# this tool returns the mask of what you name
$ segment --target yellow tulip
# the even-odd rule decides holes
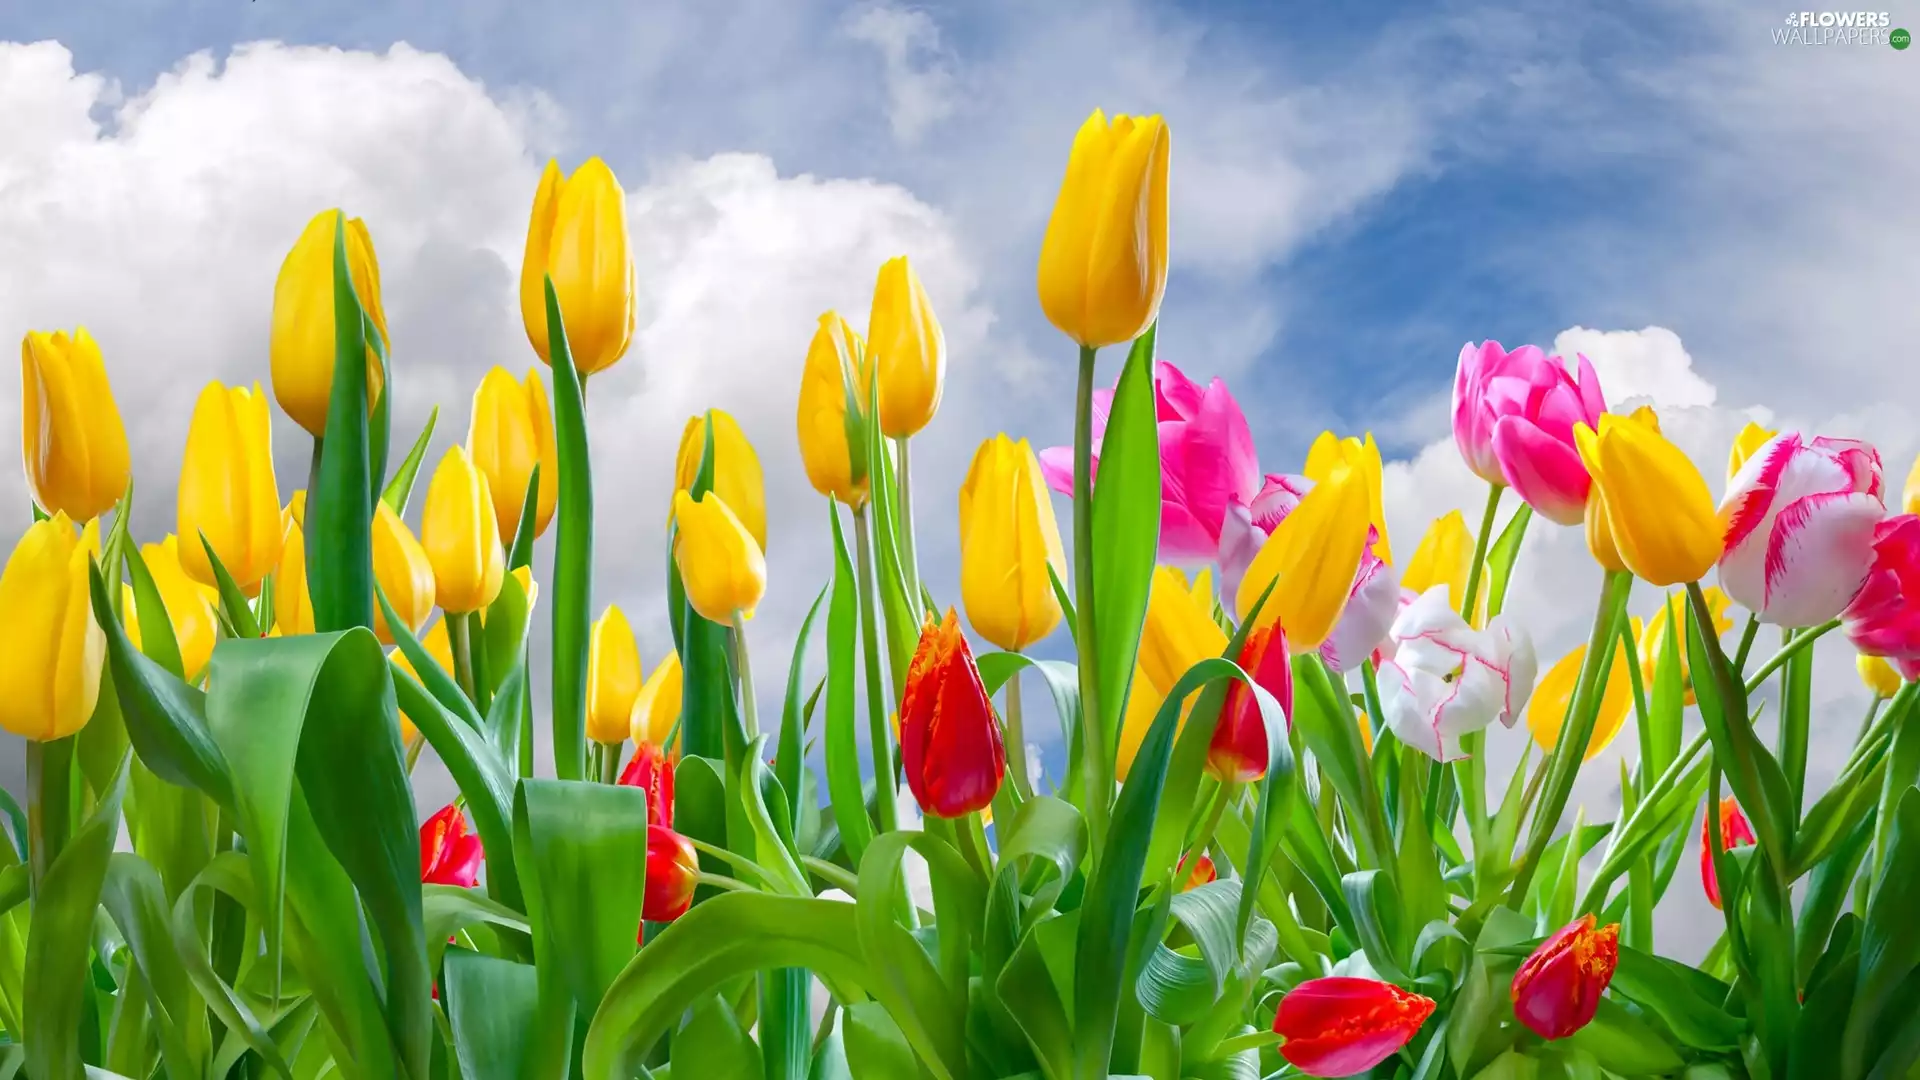
[[[380,589],[410,631],[417,632],[430,616],[436,600],[436,583],[433,567],[422,545],[398,514],[383,501],[376,501],[371,533],[373,570]],[[393,644],[393,637],[377,601],[374,606],[374,628],[377,638],[384,644]]]
[[[915,435],[931,421],[937,410],[942,393],[945,362],[945,337],[922,284],[904,255],[886,261],[879,271],[870,314],[867,348],[879,386],[879,415],[882,434],[892,439]]]
[[[336,349],[334,293],[335,245],[342,212],[331,208],[312,218],[282,263],[275,285],[270,345],[270,367],[276,399],[288,416],[317,438],[325,435],[332,387]],[[382,303],[377,260],[369,232],[360,218],[345,221],[346,252],[352,287],[383,348],[389,341]],[[367,341],[366,393],[369,409],[380,399],[384,377],[375,341]]]
[[[210,658],[219,637],[217,611],[218,595],[216,590],[191,579],[182,567],[177,536],[168,535],[162,542],[141,545],[141,557],[154,581],[174,633],[186,679],[195,682]],[[125,607],[129,635],[139,649],[136,614],[132,606]]]
[[[509,542],[517,533],[530,477],[536,464],[541,472],[534,520],[536,537],[544,533],[556,509],[559,479],[557,449],[551,406],[537,368],[530,368],[523,383],[516,380],[504,367],[495,366],[483,378],[472,400],[467,446],[475,465],[487,476],[500,537]]]
[[[1665,439],[1655,425],[1603,413],[1598,431],[1582,423],[1575,426],[1575,437],[1581,457],[1604,504],[1608,532],[1622,564],[1640,578],[1661,587],[1696,581],[1708,572],[1721,554],[1722,530],[1711,493],[1699,471],[1681,450]]]
[[[1545,673],[1536,685],[1527,707],[1527,724],[1537,745],[1550,752],[1556,745],[1584,662],[1586,646],[1580,644]],[[1630,665],[1634,660],[1625,648],[1617,648],[1606,682],[1595,724],[1582,760],[1592,760],[1608,746],[1622,728],[1633,706]]]
[[[274,572],[274,626],[285,636],[313,634],[316,628],[306,569],[303,527],[289,516],[280,560]]]
[[[1084,347],[1095,348],[1132,341],[1155,320],[1165,289],[1168,259],[1168,174],[1171,134],[1161,117],[1106,116],[1097,108],[1079,130],[1044,238],[1038,269],[1039,302],[1050,323]]]
[[[1457,609],[1465,597],[1466,582],[1471,569],[1475,540],[1460,511],[1455,510],[1434,520],[1407,564],[1401,580],[1402,587],[1420,594],[1435,585],[1447,585],[1452,606]]]
[[[1356,714],[1357,725],[1360,731],[1365,752],[1370,756],[1373,750],[1373,737],[1371,721],[1367,710],[1362,707],[1356,707]]]
[[[734,418],[727,411],[711,410],[714,420],[712,489],[734,512],[764,553],[766,546],[766,516],[763,471],[757,454]],[[698,475],[706,440],[705,414],[691,417],[685,426],[676,459],[676,490],[690,491]]]
[[[1696,698],[1691,686],[1685,621],[1690,607],[1685,592],[1674,592],[1668,596],[1664,609],[1649,620],[1644,636],[1640,638],[1640,661],[1645,685],[1651,690],[1668,632],[1668,613],[1672,618],[1672,631],[1680,636],[1676,638],[1685,704],[1695,704]],[[1732,627],[1733,621],[1728,613],[1732,605],[1731,599],[1717,585],[1703,588],[1703,595],[1713,619],[1713,632],[1716,637],[1724,636]]]
[[[586,728],[588,737],[600,743],[619,744],[625,741],[631,726],[633,705],[643,685],[641,661],[636,641],[628,620],[617,605],[610,605],[591,628],[587,683]]]
[[[1727,477],[1730,482],[1739,472],[1746,462],[1758,449],[1775,436],[1777,432],[1750,421],[1743,428],[1736,436],[1730,450],[1727,468]]]
[[[49,513],[64,512],[74,520],[94,519],[114,506],[125,493],[130,477],[130,455],[125,429],[115,403],[98,346],[82,326],[70,339],[62,332],[29,332],[22,341],[22,410],[23,454],[27,484],[34,501]]]
[[[1291,651],[1296,655],[1318,649],[1332,630],[1346,602],[1365,548],[1369,524],[1370,485],[1365,471],[1342,462],[1332,468],[1331,475],[1315,485],[1265,542],[1250,564],[1237,592],[1236,606],[1243,618],[1270,585],[1274,588],[1256,622],[1255,630],[1279,621],[1286,633]]]
[[[1316,483],[1326,480],[1340,463],[1344,463],[1362,476],[1368,486],[1369,522],[1379,535],[1372,549],[1375,555],[1390,566],[1392,561],[1384,511],[1381,455],[1371,433],[1367,433],[1363,439],[1352,437],[1338,438],[1330,431],[1323,431],[1310,448],[1303,474]],[[1471,539],[1467,557],[1470,562]]]
[[[556,162],[550,160],[543,173],[532,210],[520,282],[523,322],[532,346],[544,362],[550,364],[544,280],[550,275],[561,307],[563,323],[574,366],[585,376],[609,368],[623,356],[631,343],[635,320],[635,281],[626,222],[624,192],[611,169],[596,156],[565,177]]]
[[[251,598],[280,559],[284,527],[273,464],[270,411],[260,386],[229,388],[216,381],[204,387],[192,415],[177,491],[177,529],[181,563],[190,577],[208,586],[217,584],[202,539],[203,535],[243,593]]]
[[[90,522],[86,532],[77,536],[68,515],[57,510],[51,518],[30,525],[13,549],[0,576],[0,728],[29,740],[48,741],[72,735],[87,723],[97,703],[106,636],[93,618],[89,592],[89,558],[98,545],[97,523]]]
[[[681,713],[683,671],[677,655],[670,653],[646,678],[634,700],[629,718],[629,733],[635,744],[650,743],[663,747]]]
[[[737,613],[749,618],[764,596],[767,578],[764,556],[741,521],[720,497],[710,492],[696,502],[686,491],[677,491],[674,498],[676,528],[673,552],[690,605],[705,619],[729,625]]]
[[[304,530],[304,515],[306,499],[306,492],[303,488],[294,492],[284,510],[284,516]]]
[[[1876,697],[1889,698],[1899,691],[1904,681],[1888,660],[1882,657],[1862,654],[1856,657],[1856,667],[1862,682]]]
[[[872,371],[861,336],[836,312],[822,314],[806,355],[798,401],[797,424],[801,457],[810,482],[816,490],[856,509],[864,505],[868,494],[866,427]]]
[[[505,571],[505,557],[486,475],[476,468],[464,449],[456,445],[443,457],[430,482],[422,516],[421,541],[433,573],[437,604],[448,613],[463,614],[487,607],[498,596]]]
[[[1143,626],[1133,679],[1123,717],[1116,762],[1116,777],[1124,779],[1155,715],[1176,681],[1197,662],[1224,654],[1229,639],[1213,618],[1213,592],[1210,572],[1202,570],[1190,584],[1180,569],[1162,566],[1155,569],[1150,587],[1149,606]],[[1180,720],[1182,726],[1193,703],[1192,697],[1184,704]]]
[[[1063,547],[1049,494],[1036,459],[1026,439],[1015,443],[1003,433],[980,444],[959,495],[962,600],[974,631],[1003,650],[1020,651],[1051,634],[1063,615],[1048,575],[1049,564],[1064,581],[1066,574]]]
[[[1908,514],[1920,514],[1920,456],[1916,456],[1914,464],[1906,479],[1902,497],[1902,512]]]

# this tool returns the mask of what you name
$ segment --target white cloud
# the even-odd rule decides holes
[[[1663,327],[1653,326],[1641,330],[1599,331],[1577,326],[1558,333],[1549,352],[1571,361],[1577,355],[1584,355],[1592,362],[1610,406],[1616,408],[1626,400],[1646,398],[1659,407],[1690,407],[1711,406],[1717,397],[1715,388],[1693,370],[1693,361],[1675,333]]]
[[[908,146],[918,142],[926,129],[954,112],[954,79],[950,63],[942,47],[937,22],[924,11],[896,6],[883,0],[850,11],[843,24],[847,36],[874,46],[881,54],[888,97],[887,114],[894,137]]]

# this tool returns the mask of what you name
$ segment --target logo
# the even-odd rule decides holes
[[[1893,49],[1900,51],[1908,48],[1911,40],[1909,31],[1904,28],[1893,29],[1889,37],[1889,43]]]
[[[1889,12],[1858,11],[1798,11],[1785,14],[1784,27],[1776,26],[1772,32],[1773,43],[1783,45],[1831,45],[1894,44],[1897,36],[1900,43],[1893,46],[1903,50],[1910,42],[1910,35],[1904,30],[1893,30]]]

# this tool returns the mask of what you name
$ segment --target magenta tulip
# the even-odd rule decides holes
[[[1920,516],[1903,514],[1886,518],[1874,529],[1873,560],[1863,585],[1842,615],[1844,631],[1857,650],[1866,655],[1886,657],[1906,680],[1920,679]]]
[[[1454,439],[1469,467],[1485,481],[1509,486],[1538,513],[1562,525],[1581,524],[1591,480],[1575,448],[1573,429],[1579,422],[1594,426],[1606,407],[1597,376],[1585,356],[1577,356],[1577,372],[1570,372],[1563,358],[1546,356],[1531,344],[1506,353],[1496,341],[1462,346],[1452,398]]]
[[[1862,441],[1778,434],[1749,456],[1731,482],[1718,511],[1725,530],[1718,577],[1724,592],[1765,622],[1788,627],[1811,626],[1837,616],[1861,589],[1874,559],[1875,528],[1885,516],[1882,469],[1877,450]]]

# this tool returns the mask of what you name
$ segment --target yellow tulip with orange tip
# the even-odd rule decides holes
[[[1690,676],[1686,631],[1686,621],[1690,608],[1685,592],[1676,591],[1668,595],[1664,608],[1646,621],[1645,633],[1641,640],[1639,661],[1646,685],[1651,688],[1670,632],[1679,635],[1675,638],[1686,705],[1694,704],[1696,699]],[[1702,591],[1713,618],[1712,629],[1715,637],[1724,636],[1732,627],[1733,621],[1728,613],[1733,604],[1731,600],[1718,586],[1707,586]],[[1670,614],[1672,620],[1670,628],[1668,618]]]
[[[1038,268],[1038,292],[1042,310],[1052,324],[1083,347],[1096,348],[1127,342],[1139,336],[1156,318],[1165,289],[1169,251],[1168,206],[1170,131],[1160,116],[1107,116],[1097,108],[1078,131],[1043,241]]]
[[[959,508],[962,601],[974,632],[1004,650],[1018,652],[1043,639],[1058,626],[1063,614],[1049,577],[1049,567],[1064,580],[1067,568],[1059,529],[1038,462],[1026,440],[1014,442],[1003,433],[980,444],[960,491]]]
[[[1727,478],[1731,481],[1741,470],[1752,455],[1762,446],[1776,435],[1776,431],[1764,427],[1750,420],[1736,436],[1730,449],[1727,470]]]
[[[1454,510],[1434,520],[1407,563],[1401,578],[1402,587],[1419,595],[1435,585],[1447,585],[1451,606],[1457,609],[1464,600],[1465,589],[1472,563],[1475,539],[1460,511]]]
[[[22,341],[22,412],[23,460],[29,492],[35,503],[48,513],[63,512],[76,521],[92,520],[113,507],[125,493],[130,479],[130,453],[125,429],[111,391],[100,349],[83,326],[70,337],[63,332],[29,332]]]
[[[376,501],[371,531],[373,569],[379,588],[410,632],[417,632],[431,615],[436,599],[436,581],[433,567],[424,548],[398,514],[383,501]],[[374,604],[374,629],[379,642],[393,645],[393,636],[380,605]]]
[[[466,446],[475,466],[487,477],[499,534],[506,543],[517,534],[530,478],[537,465],[540,477],[534,520],[535,536],[545,533],[557,506],[559,480],[557,447],[552,409],[537,367],[529,369],[524,380],[517,380],[503,367],[495,366],[484,376],[473,397]]]
[[[230,388],[213,381],[203,389],[192,414],[177,493],[177,530],[181,562],[189,576],[207,586],[218,584],[202,536],[245,596],[255,596],[261,582],[279,562],[285,530],[272,459],[272,434],[269,407],[259,385]]]
[[[1553,749],[1563,728],[1585,658],[1586,645],[1576,647],[1548,670],[1536,684],[1527,706],[1526,721],[1536,744],[1548,752]],[[1604,751],[1622,728],[1633,707],[1630,664],[1636,661],[1625,647],[1616,647],[1595,723],[1582,760],[1591,760]]]
[[[675,533],[673,555],[681,575],[688,602],[701,617],[727,626],[737,618],[749,618],[765,595],[766,571],[764,556],[740,520],[720,497],[710,492],[695,501],[685,490],[674,495]]]
[[[1203,570],[1190,581],[1178,568],[1162,566],[1154,570],[1135,668],[1123,718],[1116,760],[1116,778],[1124,780],[1154,718],[1175,682],[1198,661],[1222,655],[1228,643],[1227,635],[1213,619],[1213,585],[1210,571]],[[1181,711],[1182,726],[1193,702],[1190,698]]]
[[[209,660],[219,637],[217,590],[190,579],[182,567],[177,536],[169,535],[163,541],[141,545],[141,559],[153,580],[172,629],[186,681],[196,683]],[[124,622],[131,642],[143,651],[133,590],[127,585]]]
[[[105,635],[95,620],[90,602],[89,561],[99,548],[97,519],[77,534],[72,521],[61,511],[29,526],[15,545],[0,575],[0,728],[32,741],[50,741],[72,735],[88,723],[97,702],[105,650]]]
[[[821,316],[806,353],[797,405],[797,428],[801,458],[809,480],[815,490],[857,510],[865,504],[868,494],[866,441],[872,370],[862,338],[841,315],[830,311]]]
[[[922,283],[904,255],[886,261],[879,270],[873,298],[866,344],[879,386],[879,422],[883,436],[903,439],[919,432],[934,418],[942,395],[945,363],[945,336]]]
[[[1621,566],[1652,585],[1665,587],[1697,581],[1710,570],[1721,554],[1722,529],[1713,499],[1703,477],[1687,456],[1660,433],[1657,418],[1649,411],[1629,417],[1603,413],[1597,430],[1582,423],[1575,426],[1577,448],[1602,502],[1607,538]],[[1589,520],[1589,541],[1598,559],[1605,546],[1594,544],[1595,525]]]
[[[523,321],[530,342],[542,361],[551,364],[545,282],[551,276],[573,364],[583,376],[611,368],[628,350],[635,325],[635,277],[626,220],[624,192],[612,170],[596,156],[567,176],[551,159],[543,172],[530,218],[519,291]]]
[[[712,488],[736,515],[764,552],[767,545],[767,532],[763,470],[757,453],[732,415],[723,410],[715,409],[690,418],[684,428],[675,463],[675,490],[690,492],[698,477],[707,441],[707,415],[713,418],[713,440]]]
[[[378,264],[370,234],[361,218],[345,219],[339,209],[329,209],[311,219],[282,263],[275,286],[270,344],[270,365],[275,398],[287,415],[316,438],[325,436],[332,388],[336,350],[334,287],[336,237],[343,229],[348,267],[353,291],[379,340],[366,342],[366,400],[370,411],[383,393],[384,376],[378,350],[389,343],[381,295]]]
[[[627,618],[617,605],[610,605],[590,630],[587,683],[586,731],[589,738],[604,744],[619,744],[625,742],[631,727],[633,705],[643,685],[641,660],[636,640]]]
[[[1339,438],[1330,431],[1322,431],[1310,448],[1303,471],[1304,476],[1316,483],[1324,482],[1342,462],[1362,477],[1368,486],[1369,522],[1378,533],[1372,552],[1384,562],[1392,563],[1383,502],[1383,466],[1379,449],[1370,431],[1363,438],[1351,437]]]
[[[669,653],[647,676],[634,699],[630,712],[628,734],[637,745],[651,743],[664,749],[681,712],[683,671],[677,654]]]
[[[432,571],[437,605],[451,614],[466,614],[489,606],[500,592],[506,561],[487,478],[475,465],[462,447],[450,447],[433,474],[423,507],[420,539]]]
[[[1289,646],[1296,655],[1319,648],[1332,631],[1344,607],[1364,553],[1369,527],[1371,488],[1365,471],[1344,461],[1332,467],[1330,476],[1316,484],[1268,538],[1247,568],[1236,596],[1236,609],[1244,619],[1270,586],[1272,591],[1257,617],[1256,630],[1277,621],[1287,629]]]

